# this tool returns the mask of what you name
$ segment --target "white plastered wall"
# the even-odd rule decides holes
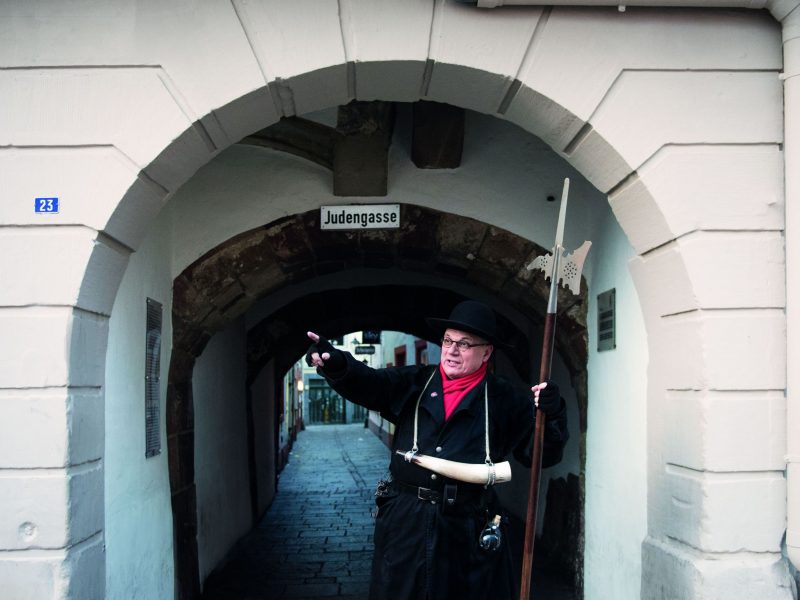
[[[195,481],[197,488],[198,523],[197,527],[200,576],[201,582],[227,553],[235,542],[246,533],[253,524],[250,491],[246,404],[246,336],[243,319],[239,318],[211,339],[196,362],[192,379],[195,418]]]
[[[174,593],[173,541],[166,431],[166,392],[172,340],[171,314],[172,282],[171,258],[177,245],[169,212],[164,210],[154,223],[145,239],[130,260],[116,297],[109,326],[105,389],[105,512],[104,537],[106,558],[105,599],[170,599]],[[205,578],[240,536],[253,524],[251,518],[245,407],[245,348],[243,319],[213,337],[194,366],[194,399],[198,525],[198,544],[201,578]],[[161,410],[160,416],[161,454],[145,459],[144,378],[144,337],[146,297],[162,303]],[[272,447],[259,444],[261,471],[270,470]],[[258,429],[258,441],[273,434]],[[271,397],[262,397],[257,407],[271,402]],[[260,481],[265,494],[270,482]]]
[[[0,98],[0,161],[7,198],[1,213],[4,279],[19,282],[0,291],[2,420],[13,430],[58,431],[51,453],[42,452],[36,435],[17,440],[15,454],[26,459],[3,458],[3,483],[15,492],[4,502],[0,573],[12,594],[92,598],[103,596],[102,517],[84,518],[85,500],[102,493],[102,429],[76,431],[65,416],[102,398],[107,321],[129,249],[136,249],[163,200],[221,148],[285,114],[300,113],[359,99],[414,100],[420,96],[505,116],[550,143],[610,198],[617,218],[639,256],[632,264],[648,332],[648,539],[644,547],[644,596],[785,598],[788,594],[779,543],[786,519],[782,461],[772,439],[782,425],[781,392],[785,386],[782,232],[780,38],[776,23],[765,13],[741,11],[510,9],[488,15],[450,3],[390,2],[294,3],[78,4],[7,2],[0,9]],[[32,198],[55,195],[62,199],[62,214],[44,217],[32,214]],[[749,406],[759,407],[745,437],[724,432],[731,414],[747,415]],[[42,421],[28,419],[35,402],[48,406]],[[677,423],[668,412],[680,402],[689,408]],[[677,445],[670,434],[678,427],[693,444]],[[758,510],[726,500],[755,497]],[[53,519],[30,515],[27,506],[38,506]]]
[[[171,302],[173,277],[168,265],[172,250],[171,228],[168,221],[159,219],[130,261],[118,291],[109,325],[105,388],[105,510],[104,537],[106,560],[105,598],[109,600],[127,600],[172,597],[174,585],[172,518],[169,483],[166,429],[165,425],[167,377],[172,347]],[[147,297],[162,304],[162,325],[160,391],[160,455],[145,458],[145,342]]]
[[[647,339],[637,293],[630,278],[619,276],[634,253],[615,219],[609,214],[597,221],[596,236],[592,249],[595,264],[590,291],[590,309],[588,315],[589,343],[588,426],[586,440],[584,594],[585,600],[603,600],[612,589],[615,598],[632,600],[640,597],[641,559],[640,545],[647,533]],[[598,351],[598,317],[597,294],[615,289],[615,349]]]

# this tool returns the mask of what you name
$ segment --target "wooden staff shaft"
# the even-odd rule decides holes
[[[534,545],[536,525],[538,497],[545,425],[545,414],[537,408],[533,438],[532,459],[525,532],[520,595],[520,600],[529,600],[530,596]],[[539,382],[548,380],[550,375],[555,336],[556,318],[556,313],[548,313],[545,318],[542,353],[540,368]]]

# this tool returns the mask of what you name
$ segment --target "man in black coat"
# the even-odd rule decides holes
[[[565,405],[555,384],[545,381],[531,388],[533,395],[488,372],[488,361],[498,344],[494,311],[480,302],[466,301],[456,305],[448,319],[428,319],[428,323],[443,334],[440,365],[372,369],[311,331],[307,333],[313,343],[305,358],[342,396],[382,415],[396,426],[390,468],[391,480],[378,487],[370,600],[498,600],[515,597],[510,550],[502,534],[505,524],[501,522],[500,547],[494,548],[497,536],[488,527],[496,515],[503,515],[492,486],[494,467],[488,467],[485,485],[456,480],[418,466],[407,451],[469,465],[494,465],[513,455],[526,466],[531,466],[530,452],[536,405],[547,415],[544,444],[543,467],[559,462],[568,437]],[[480,545],[483,532],[489,534],[488,543]]]

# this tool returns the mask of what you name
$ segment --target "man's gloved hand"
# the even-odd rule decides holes
[[[536,407],[542,410],[548,417],[560,412],[562,407],[560,394],[558,385],[551,381],[545,381],[531,388],[534,393],[534,403]]]
[[[306,354],[306,363],[310,366],[316,366],[330,373],[334,373],[344,371],[347,365],[345,356],[341,351],[334,348],[328,340],[310,331],[306,333],[313,342]]]

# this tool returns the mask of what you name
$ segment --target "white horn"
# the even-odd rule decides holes
[[[497,483],[503,483],[511,480],[511,469],[508,461],[491,465],[485,464],[470,464],[437,458],[412,452],[397,451],[397,454],[404,456],[407,461],[444,476],[463,482],[481,484],[488,486]]]

